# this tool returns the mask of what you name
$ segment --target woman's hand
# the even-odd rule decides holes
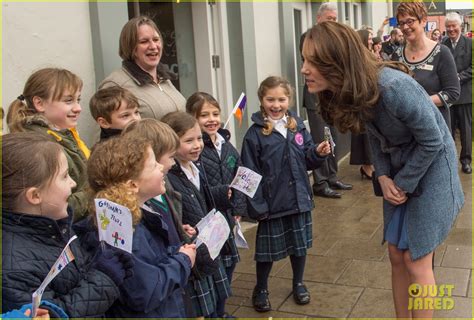
[[[384,199],[394,205],[398,205],[402,204],[406,202],[408,198],[407,199],[406,193],[397,186],[395,184],[393,180],[387,176],[384,175],[377,178],[381,186],[383,194],[384,194]]]
[[[229,201],[231,199],[232,195],[232,191],[229,187],[228,194],[227,194]]]
[[[186,225],[182,225],[183,229],[188,236],[192,238],[196,233],[196,230],[188,224],[184,224]]]
[[[241,218],[241,216],[234,216],[235,223],[236,222],[240,222]]]
[[[331,152],[331,147],[329,142],[327,141],[323,141],[317,146],[316,151],[320,156],[326,156],[330,154]]]

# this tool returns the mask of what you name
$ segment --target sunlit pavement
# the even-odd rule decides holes
[[[247,222],[245,234],[251,249],[240,251],[242,260],[237,266],[232,284],[233,296],[227,302],[226,311],[236,317],[293,318],[297,317],[350,318],[395,318],[391,288],[391,272],[386,245],[381,245],[383,228],[382,224],[381,199],[373,196],[371,181],[361,179],[358,166],[350,166],[347,159],[340,164],[338,176],[344,181],[355,185],[353,190],[344,192],[342,199],[315,198],[316,207],[313,212],[313,231],[314,243],[308,254],[305,273],[305,283],[311,293],[311,304],[301,306],[296,304],[291,294],[292,273],[289,258],[275,263],[269,281],[269,289],[272,312],[258,313],[252,308],[251,301],[252,290],[256,283],[255,264],[253,259],[256,228]],[[472,198],[471,175],[466,175],[460,172],[466,198],[465,206],[459,215],[450,234],[444,243],[437,248],[435,255],[435,272],[437,284],[455,285],[452,294],[454,308],[450,310],[440,310],[435,312],[436,318],[472,318]]]

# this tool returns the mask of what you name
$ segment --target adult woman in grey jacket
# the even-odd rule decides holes
[[[458,176],[455,146],[445,122],[428,95],[418,83],[404,72],[404,65],[397,63],[380,63],[374,60],[351,28],[334,22],[325,22],[313,27],[305,39],[303,54],[305,60],[302,70],[310,91],[318,93],[322,115],[328,123],[332,123],[342,132],[360,132],[367,129],[375,168],[375,176],[380,184],[384,198],[384,240],[389,242],[388,247],[392,270],[392,284],[396,314],[400,317],[431,317],[434,310],[408,310],[408,288],[410,284],[430,285],[435,283],[432,267],[432,255],[437,246],[446,238],[458,213],[464,202],[460,181]]]
[[[161,64],[160,62],[163,51],[163,39],[159,30],[155,23],[149,17],[141,16],[132,19],[125,24],[120,34],[119,55],[123,60],[121,69],[115,71],[111,74],[100,84],[99,89],[114,86],[119,86],[129,90],[136,96],[139,102],[139,110],[142,118],[154,118],[158,120],[168,113],[176,111],[185,111],[185,99],[171,82],[176,75],[168,70],[165,65]]]

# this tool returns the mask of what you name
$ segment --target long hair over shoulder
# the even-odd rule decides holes
[[[378,76],[380,70],[385,66],[401,70],[408,73],[408,68],[399,63],[392,63],[378,62],[370,51],[365,47],[356,31],[350,27],[340,23],[328,21],[316,24],[307,34],[303,46],[303,54],[306,60],[315,67],[328,83],[328,89],[318,93],[321,115],[327,123],[335,126],[343,133],[350,131],[354,133],[359,133],[365,130],[365,123],[373,119],[372,111],[379,99]]]

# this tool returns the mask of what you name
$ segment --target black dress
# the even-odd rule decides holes
[[[460,85],[454,59],[450,51],[445,45],[437,44],[427,56],[420,61],[410,63],[405,55],[405,46],[401,46],[392,56],[392,61],[399,61],[404,63],[413,71],[415,80],[425,89],[430,96],[437,94],[440,98],[444,105],[438,108],[450,128],[450,114],[449,107],[459,98],[460,92]]]

